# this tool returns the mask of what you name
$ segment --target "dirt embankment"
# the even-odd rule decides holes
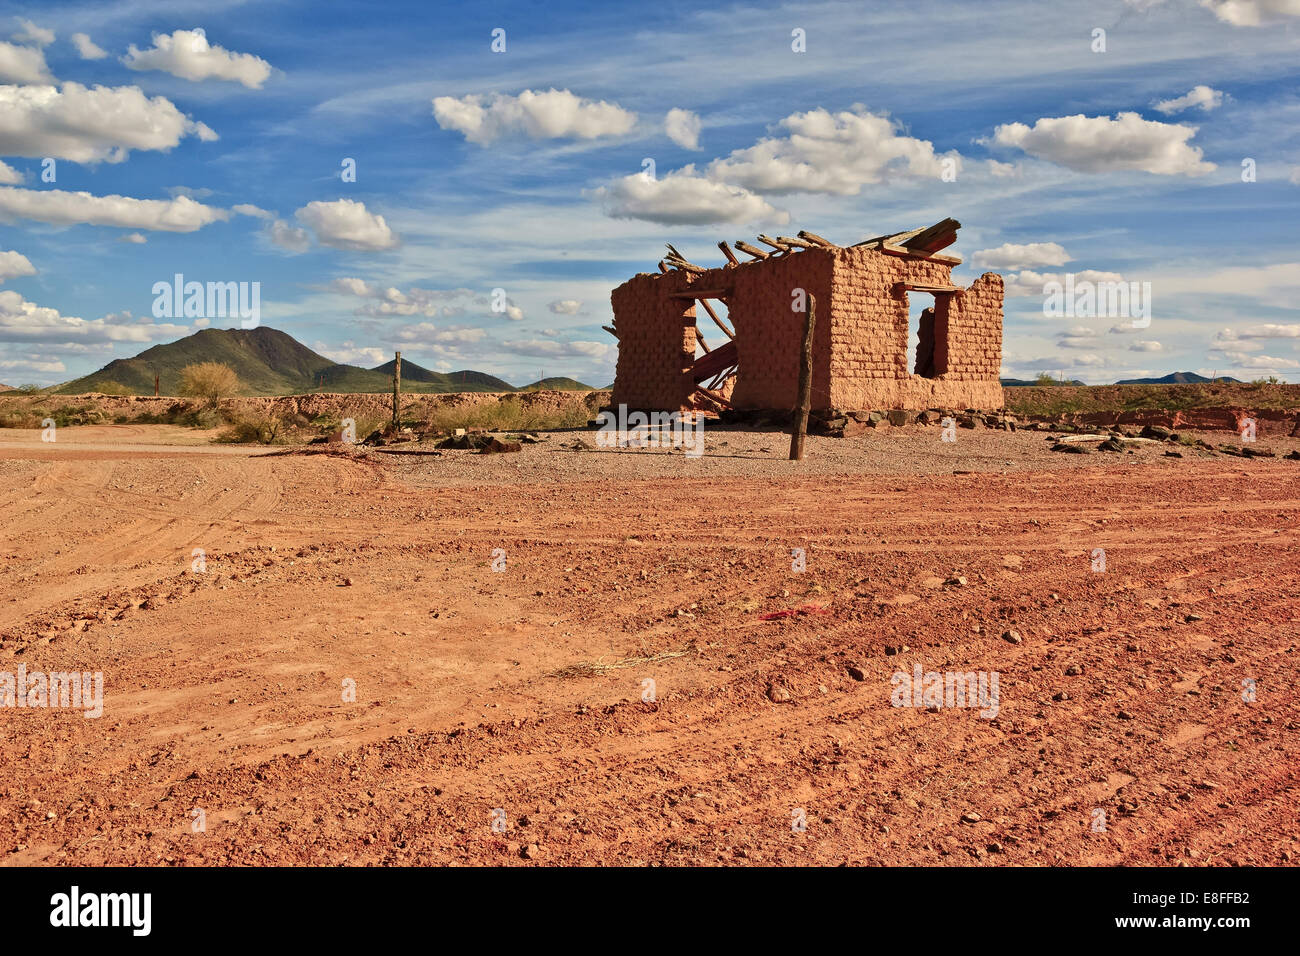
[[[381,420],[391,415],[391,395],[382,393],[313,393],[300,395],[261,397],[234,397],[223,401],[222,408],[234,414],[269,414],[288,419],[300,416],[309,420],[353,418]],[[529,413],[544,414],[580,402],[593,412],[609,401],[610,391],[543,391],[529,392],[485,392],[404,394],[402,398],[403,418],[420,420],[428,418],[440,411],[512,404]],[[85,410],[107,421],[126,421],[163,419],[195,403],[194,399],[169,396],[115,396],[98,393],[79,395],[36,395],[13,399],[31,408],[56,412],[63,409]]]
[[[1018,415],[1061,423],[1107,425],[1122,424],[1143,425],[1152,424],[1175,428],[1240,431],[1244,418],[1255,419],[1258,435],[1280,436],[1300,434],[1300,385],[1229,383],[1210,384],[1013,387],[1003,389],[1007,409]]]

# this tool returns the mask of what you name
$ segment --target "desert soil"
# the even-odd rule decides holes
[[[161,428],[62,428],[55,447],[29,432],[0,434],[0,672],[102,671],[103,716],[87,720],[75,709],[0,708],[0,860],[10,864],[1215,864],[1291,864],[1297,859],[1295,789],[1300,780],[1300,600],[1300,462],[1201,455],[1049,453],[1042,433],[967,431],[941,446],[936,429],[898,428],[847,440],[810,439],[808,462],[787,463],[785,435],[711,429],[703,459],[650,450],[598,450],[590,432],[554,433],[514,454],[265,453],[265,449],[181,447]],[[997,717],[966,707],[892,706],[891,676],[914,668],[998,675]],[[792,569],[792,549],[805,549],[806,571]],[[1300,440],[1269,441],[1284,453]]]

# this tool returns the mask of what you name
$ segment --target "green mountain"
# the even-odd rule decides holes
[[[584,391],[592,391],[593,387],[567,377],[548,377],[538,381],[519,387],[518,391],[561,390]]]
[[[58,394],[95,393],[153,395],[155,374],[159,377],[161,395],[179,394],[181,370],[191,364],[214,361],[230,366],[238,375],[244,395],[278,395],[322,391],[345,392],[385,392],[391,390],[391,362],[373,370],[337,363],[304,346],[287,333],[267,327],[251,329],[203,329],[175,342],[154,346],[132,358],[114,360],[100,370],[51,390]],[[492,376],[468,370],[452,373],[431,372],[411,362],[403,361],[403,390],[411,392],[514,391],[506,382]]]
[[[1237,379],[1224,376],[1219,376],[1213,379],[1205,377],[1193,372],[1175,372],[1162,377],[1154,378],[1145,378],[1117,381],[1116,385],[1208,383],[1212,381],[1216,382],[1239,383]]]
[[[437,386],[424,390],[441,392],[480,391],[510,392],[515,390],[513,386],[503,380],[481,372],[466,370],[444,373],[428,370],[404,358],[402,364],[402,380],[404,389],[408,382]],[[395,360],[391,360],[371,370],[382,374],[391,382]],[[413,388],[417,392],[423,389]]]

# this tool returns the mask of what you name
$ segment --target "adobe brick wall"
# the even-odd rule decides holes
[[[808,250],[790,256],[749,262],[722,271],[718,281],[728,283],[735,289],[728,303],[731,322],[736,334],[739,373],[731,400],[736,409],[792,409],[797,401],[799,366],[806,315],[792,310],[796,287],[816,299],[812,363],[812,407],[827,408],[831,390],[831,356],[833,336],[831,313],[833,254],[830,250]]]
[[[688,374],[696,352],[694,305],[693,300],[669,298],[668,293],[686,288],[688,279],[685,273],[675,271],[667,274],[641,273],[614,289],[610,296],[620,341],[611,404],[625,404],[632,409],[676,410],[686,408],[693,386]]]
[[[691,299],[670,299],[667,293],[688,288],[729,289],[729,318],[736,335],[740,370],[730,399],[736,409],[789,409],[795,406],[804,314],[792,310],[793,290],[799,287],[818,301],[813,351],[813,409],[1003,408],[1003,394],[998,379],[1001,361],[1002,279],[988,272],[963,292],[934,295],[934,314],[925,331],[934,340],[932,377],[917,375],[909,366],[909,296],[930,293],[894,293],[895,283],[951,285],[951,265],[900,256],[873,249],[845,247],[811,250],[693,274],[677,271],[637,276],[615,289],[611,296],[620,343],[613,403],[638,408],[686,409],[692,386],[688,371],[694,360],[696,311]],[[724,338],[704,316],[705,338],[720,343]]]

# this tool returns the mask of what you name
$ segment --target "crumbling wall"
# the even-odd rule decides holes
[[[694,361],[696,349],[694,303],[691,299],[672,298],[669,293],[686,289],[688,277],[685,273],[675,271],[667,274],[640,273],[612,291],[611,298],[619,344],[612,404],[626,404],[630,409],[677,410],[686,408],[693,389],[689,371]]]
[[[812,407],[829,407],[833,329],[831,314],[833,252],[817,249],[780,257],[743,263],[733,268],[710,272],[716,279],[699,276],[696,282],[702,286],[707,282],[726,284],[733,290],[728,303],[729,317],[736,336],[739,372],[732,398],[733,407],[744,409],[792,409],[796,405],[800,358],[806,313],[793,310],[796,289],[804,290],[804,305],[811,295],[816,301],[812,362]]]
[[[933,377],[918,375],[909,367],[909,297],[922,295],[928,303],[931,293],[898,291],[897,283],[938,286],[952,285],[950,263],[893,255],[881,250],[847,247],[835,251],[832,303],[831,408],[844,409],[1001,408],[1003,403],[998,377],[1000,363],[1001,287],[977,283],[976,298],[966,307],[961,301],[971,293],[934,294],[934,316],[930,326],[933,336]],[[999,353],[989,372],[985,353],[992,347]],[[997,342],[989,340],[987,324],[996,320]]]
[[[953,296],[949,307],[946,333],[948,378],[966,382],[998,381],[1001,365],[1004,284],[1001,275],[986,272],[962,294]]]

